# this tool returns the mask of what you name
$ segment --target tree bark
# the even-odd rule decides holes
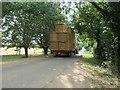
[[[25,57],[28,57],[28,48],[24,48],[25,52]]]
[[[100,51],[101,53],[100,48],[100,40],[98,39],[96,39],[97,44],[96,51],[97,56],[101,57],[101,54]]]
[[[19,55],[21,55],[21,48],[17,51],[19,51]]]
[[[118,70],[119,75],[120,73],[120,35],[118,38],[118,64],[117,62]],[[120,79],[120,76],[119,77]]]

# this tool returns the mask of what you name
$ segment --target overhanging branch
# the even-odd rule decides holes
[[[98,4],[94,2],[90,2],[101,14],[105,15],[109,15],[109,12],[106,10],[97,5]]]

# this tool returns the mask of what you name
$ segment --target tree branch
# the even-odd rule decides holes
[[[90,2],[101,14],[105,15],[109,15],[109,12],[106,10],[97,5],[98,4],[94,2]]]

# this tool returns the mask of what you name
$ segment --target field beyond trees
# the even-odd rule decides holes
[[[24,48],[21,48],[20,51],[16,49],[16,47],[12,48],[7,48],[9,49],[5,48],[0,48],[1,53],[0,54],[1,55],[20,55],[18,54],[23,55],[24,55]],[[32,55],[38,55],[43,54],[43,49],[39,48],[30,48],[28,51],[29,54]]]

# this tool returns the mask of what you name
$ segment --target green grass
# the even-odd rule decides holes
[[[28,59],[26,58],[24,57],[26,56],[22,55],[2,55],[2,62],[7,62],[20,60],[23,59]],[[29,55],[29,57],[28,58],[32,58],[41,57],[45,55],[40,54],[42,55]]]
[[[93,54],[87,51],[85,51],[82,55],[82,59],[83,59],[85,63],[96,66],[100,65],[99,64],[94,57]]]
[[[2,55],[2,62],[12,61],[17,60],[23,58],[24,55]]]
[[[104,68],[101,66],[99,64],[95,58],[94,57],[92,53],[85,51],[82,56],[81,58],[82,60],[83,65],[87,72],[88,72],[95,77],[92,78],[95,79],[104,83],[106,83],[111,86],[116,87],[114,88],[118,87],[118,86],[117,82],[118,84],[117,77],[118,76],[113,75],[110,70],[109,68]]]
[[[93,58],[93,54],[87,51],[85,51],[82,55],[83,57],[88,59]]]

